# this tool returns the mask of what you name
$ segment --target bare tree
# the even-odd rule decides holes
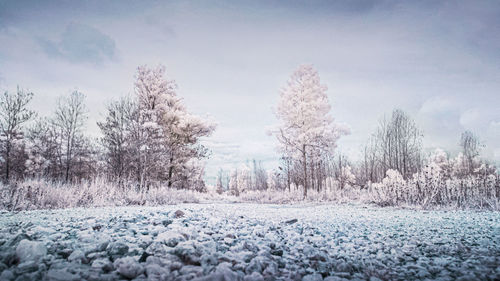
[[[366,145],[363,149],[363,159],[362,159],[359,172],[360,172],[360,179],[359,179],[362,183],[366,183],[370,182],[372,183],[380,181],[384,176],[380,171],[380,166],[377,160],[377,149],[376,145],[377,145],[376,141],[372,136]]]
[[[58,158],[57,159],[60,144],[58,140],[60,136],[53,125],[50,119],[46,118],[38,119],[28,130],[27,139],[27,147],[28,159],[26,163],[27,175],[31,177],[36,177],[45,176],[55,178],[60,175],[60,168]]]
[[[476,167],[475,163],[480,153],[482,146],[480,142],[478,137],[470,131],[464,131],[461,136],[460,145],[464,158],[464,167],[467,174],[472,175]]]
[[[54,118],[53,123],[60,135],[60,142],[61,156],[60,161],[63,167],[64,179],[67,182],[70,178],[74,158],[78,148],[78,145],[83,143],[82,139],[83,139],[82,131],[87,117],[87,110],[84,103],[85,96],[80,92],[75,91],[68,97],[64,97],[59,99]]]
[[[377,161],[381,166],[383,176],[388,169],[398,170],[405,179],[410,177],[416,172],[420,171],[422,164],[422,133],[414,121],[402,110],[397,109],[393,111],[390,119],[383,119],[380,123],[379,127],[374,135],[376,144]]]
[[[261,161],[257,162],[254,158],[253,163],[253,181],[254,189],[259,190],[264,190],[268,189],[267,177],[268,177],[266,170],[262,167]]]
[[[346,169],[349,169],[349,173],[350,171],[350,164],[346,156],[339,152],[333,164],[334,170],[334,177],[337,181],[341,190],[349,183],[349,179],[347,174],[346,176]]]
[[[137,113],[137,105],[128,98],[123,98],[118,101],[110,103],[107,108],[107,114],[104,122],[97,122],[98,125],[103,135],[100,141],[105,150],[105,159],[109,172],[113,178],[118,180],[119,184],[122,184],[124,177],[126,177],[130,169],[130,162],[132,159],[129,154],[130,150],[131,125]]]
[[[11,174],[12,163],[17,147],[18,142],[23,139],[23,124],[33,118],[36,112],[29,110],[27,106],[33,97],[33,93],[22,90],[18,86],[16,94],[12,94],[5,92],[0,98],[0,130],[2,155],[4,163],[4,178],[5,182],[8,182]]]

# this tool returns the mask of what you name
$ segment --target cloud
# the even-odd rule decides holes
[[[465,128],[473,128],[481,125],[486,120],[481,120],[481,115],[480,111],[476,108],[474,108],[466,111],[461,114],[459,121],[461,125]],[[487,123],[486,121],[485,126]]]
[[[455,102],[450,97],[434,96],[425,101],[418,112],[418,118],[427,134],[434,135],[449,135],[461,130],[459,122],[460,114],[460,110]]]
[[[59,42],[46,39],[39,38],[38,43],[46,54],[50,57],[63,59],[73,63],[88,63],[98,65],[108,61],[113,61],[116,57],[116,46],[114,40],[97,29],[90,26],[78,23],[70,23],[62,34]]]

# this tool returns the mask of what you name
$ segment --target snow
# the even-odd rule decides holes
[[[160,207],[129,207],[28,211],[16,213],[0,212],[0,280],[27,279],[70,280],[117,280],[121,279],[152,280],[342,280],[348,279],[377,280],[397,279],[482,280],[500,279],[500,212],[450,211],[421,211],[392,208],[381,208],[363,205],[333,204],[268,205],[242,204],[184,204]],[[181,217],[173,215],[179,210],[185,214]]]

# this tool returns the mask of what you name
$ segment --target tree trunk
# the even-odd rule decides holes
[[[306,151],[306,147],[307,146],[303,145],[303,151],[302,149],[303,159],[303,163],[304,181],[304,198],[308,197],[307,196],[308,183],[307,178],[307,160]]]
[[[71,136],[68,137],[67,146],[66,161],[65,178],[65,182],[68,182],[70,169],[70,165],[72,150],[71,140]]]
[[[9,183],[10,169],[10,153],[11,147],[10,140],[7,140],[6,149],[6,157],[5,162],[6,160],[5,173],[5,182],[8,183]]]
[[[290,169],[290,161],[288,160],[286,160],[287,166],[287,180],[288,190],[290,193],[291,189],[291,184]]]
[[[169,161],[170,161],[170,165],[168,173],[168,188],[171,188],[172,184],[173,168],[174,170],[173,164],[172,164],[174,159],[173,158],[172,156]]]

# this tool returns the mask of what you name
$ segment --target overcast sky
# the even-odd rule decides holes
[[[169,78],[177,80],[180,95],[190,110],[202,116],[209,116],[218,123],[217,132],[206,142],[213,152],[208,171],[211,176],[219,166],[230,167],[255,158],[271,166],[276,157],[274,139],[266,134],[267,129],[276,123],[273,108],[288,77],[299,64],[310,63],[317,68],[323,83],[327,85],[334,119],[350,126],[352,133],[340,140],[339,149],[355,160],[368,137],[375,129],[379,120],[395,108],[401,108],[415,118],[424,132],[426,149],[441,147],[456,153],[461,132],[468,129],[476,133],[486,146],[484,156],[500,163],[500,1],[198,1],[32,1],[0,0],[0,90],[15,91],[16,84],[35,92],[33,107],[45,116],[51,113],[57,97],[77,89],[86,94],[90,115],[88,129],[95,135],[99,132],[94,122],[103,117],[105,103],[132,92],[135,70],[141,64],[165,64]]]

